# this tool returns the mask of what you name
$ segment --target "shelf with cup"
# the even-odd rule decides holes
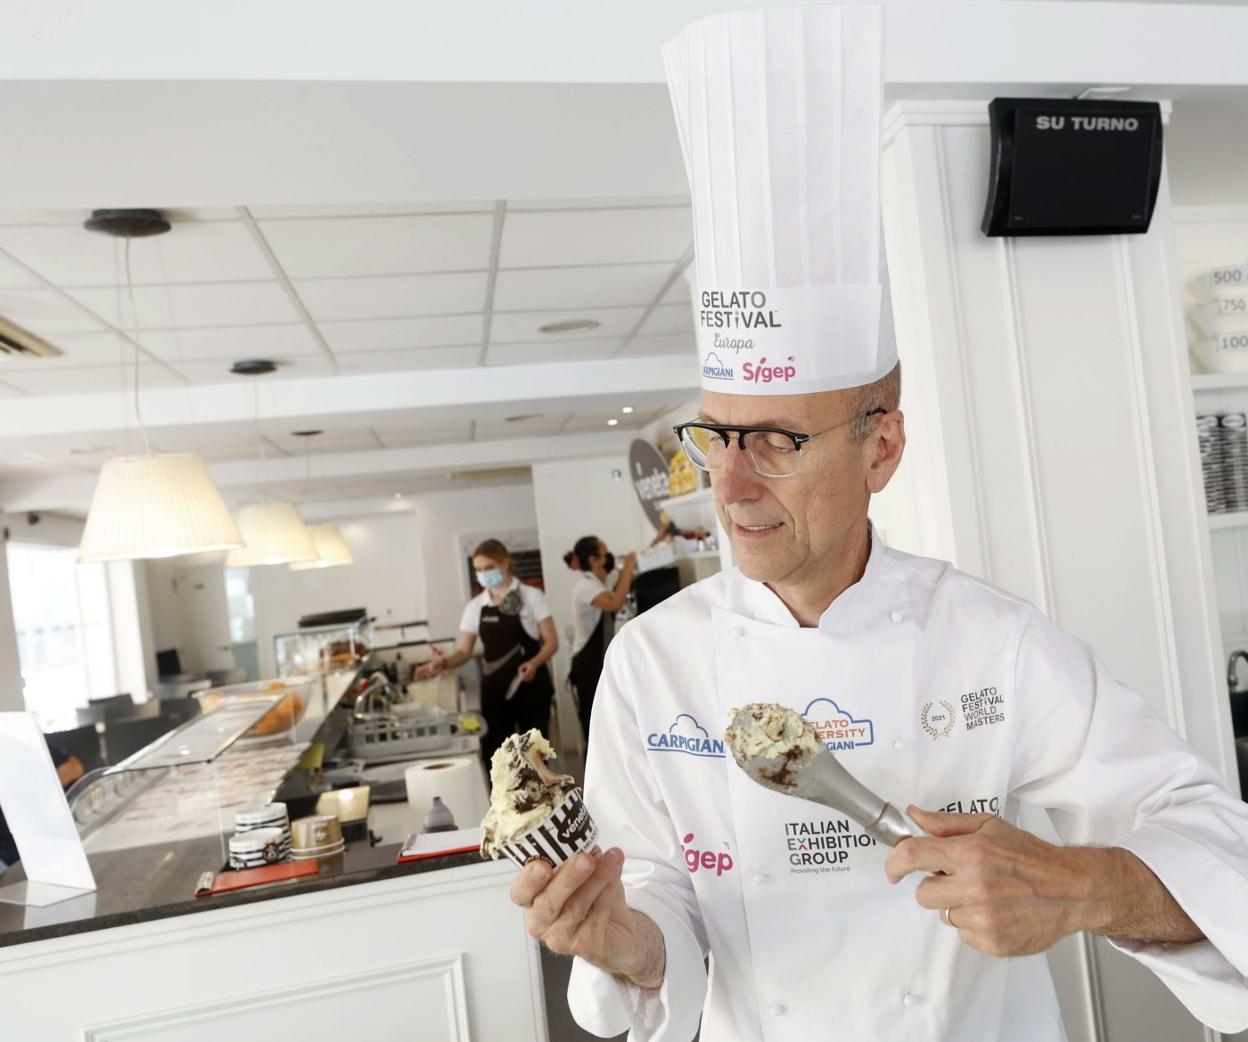
[[[1248,511],[1233,511],[1235,512],[1212,513],[1207,515],[1208,526],[1211,531],[1226,530],[1248,527]]]
[[[1248,390],[1248,373],[1202,373],[1191,375],[1193,392],[1201,392],[1231,390]]]
[[[692,492],[659,501],[657,505],[660,511],[666,514],[682,529],[702,528],[713,529],[715,521],[713,489],[706,487]]]

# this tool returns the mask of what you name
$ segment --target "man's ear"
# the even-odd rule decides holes
[[[870,494],[878,494],[884,490],[899,466],[903,455],[906,441],[904,425],[904,414],[899,410],[895,410],[878,418],[871,434],[863,446],[867,456],[867,483]]]

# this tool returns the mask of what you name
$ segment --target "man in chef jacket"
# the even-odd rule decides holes
[[[577,1021],[598,1035],[687,1042],[701,1025],[706,1041],[806,1039],[1055,1042],[1065,1037],[1043,951],[1075,930],[1097,931],[1152,969],[1200,1020],[1226,1032],[1248,1025],[1248,812],[1210,769],[1085,647],[1024,602],[939,562],[890,551],[870,531],[867,506],[898,468],[905,440],[878,203],[881,13],[873,6],[720,15],[691,26],[664,54],[693,197],[697,278],[694,306],[703,387],[698,424],[683,433],[689,453],[707,467],[737,566],[686,590],[627,625],[612,644],[598,692],[585,798],[611,849],[596,858],[582,854],[553,874],[543,862],[525,867],[511,888],[533,934],[555,951],[576,956],[568,998]],[[887,850],[838,812],[761,788],[739,771],[721,738],[730,709],[752,702],[777,702],[803,713],[852,774],[930,833]],[[1011,825],[1021,803],[1048,809],[1065,846],[1051,845]]]

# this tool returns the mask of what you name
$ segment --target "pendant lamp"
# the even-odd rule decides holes
[[[353,556],[348,545],[335,524],[330,523],[310,526],[317,553],[317,559],[313,561],[292,563],[289,568],[293,571],[319,569],[353,564]]]
[[[239,510],[238,525],[244,545],[230,552],[226,560],[226,567],[249,567],[317,560],[317,551],[311,533],[293,505],[289,503],[273,502],[246,505]]]
[[[194,553],[225,550],[240,546],[244,542],[202,460],[188,453],[151,453],[108,460],[102,467],[85,526],[79,555],[82,562],[168,557]]]
[[[89,562],[168,557],[229,549],[240,546],[243,541],[203,461],[193,454],[151,452],[139,412],[138,363],[138,318],[134,307],[133,282],[130,273],[130,239],[169,232],[170,225],[157,210],[96,210],[86,224],[87,229],[125,239],[125,275],[135,332],[135,412],[148,451],[142,454],[112,459],[103,464],[88,514],[79,553],[80,561]]]

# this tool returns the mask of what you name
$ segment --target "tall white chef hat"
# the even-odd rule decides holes
[[[752,11],[712,16],[691,25],[664,48],[663,56],[692,194],[696,261],[694,313],[704,389],[739,394],[792,394],[863,386],[889,373],[897,361],[879,202],[883,13],[877,4]]]

